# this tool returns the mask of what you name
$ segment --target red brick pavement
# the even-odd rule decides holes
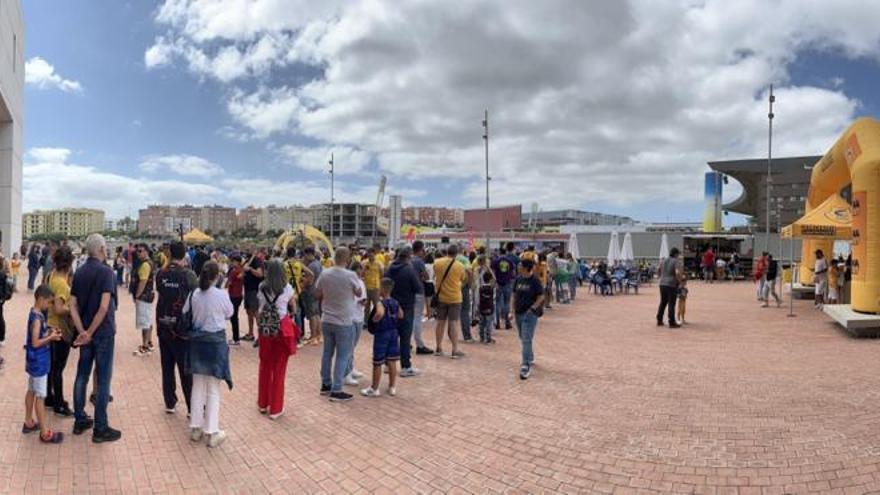
[[[287,391],[287,415],[274,423],[258,413],[255,405],[257,360],[254,348],[233,349],[234,390],[222,396],[221,424],[230,437],[218,450],[189,442],[185,415],[167,416],[162,409],[158,355],[140,359],[130,354],[136,344],[131,301],[124,301],[120,313],[110,422],[124,432],[122,442],[94,446],[87,437],[68,437],[62,446],[45,446],[19,433],[25,382],[20,346],[29,295],[20,295],[6,306],[10,334],[3,352],[9,363],[0,378],[0,492],[5,493],[265,493],[539,493],[863,493],[880,490],[880,421],[873,408],[880,400],[880,341],[849,339],[805,302],[797,303],[798,318],[785,318],[786,309],[758,309],[750,285],[692,285],[688,326],[676,331],[654,327],[656,288],[648,288],[641,295],[606,298],[584,294],[575,305],[554,309],[538,324],[535,374],[525,383],[517,378],[519,344],[513,332],[500,332],[495,347],[467,346],[465,360],[419,356],[416,363],[424,375],[399,381],[399,396],[335,404],[318,395],[319,349],[306,348],[290,362]],[[369,335],[357,349],[361,369],[367,369]],[[72,420],[52,417],[53,426],[69,432]],[[70,391],[76,354],[66,374]]]

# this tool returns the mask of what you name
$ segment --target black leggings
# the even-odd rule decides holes
[[[5,316],[3,310],[5,303],[0,301],[0,342],[5,341],[6,337],[6,327]]]
[[[47,402],[58,408],[65,404],[63,390],[63,374],[67,363],[71,348],[69,344],[63,340],[52,342],[50,349],[51,353],[51,364],[49,376],[49,381],[47,389]]]
[[[242,300],[241,296],[236,298],[231,298],[234,310],[231,318],[232,334],[234,343],[240,341],[239,316],[239,309],[242,303],[243,298]]]
[[[661,300],[657,314],[657,321],[662,323],[664,309],[668,308],[668,322],[671,324],[676,323],[675,314],[675,309],[678,291],[677,287],[671,286],[666,286],[660,285]]]

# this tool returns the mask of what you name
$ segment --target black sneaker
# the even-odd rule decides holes
[[[511,330],[513,327],[511,321],[507,320],[505,324],[505,330]]]
[[[418,347],[416,351],[417,356],[418,355],[427,355],[432,354],[435,352],[431,349],[426,347]]]
[[[121,432],[112,428],[108,427],[99,431],[94,431],[92,438],[93,443],[115,442],[121,438]]]
[[[519,375],[521,380],[525,380],[529,378],[531,371],[529,366],[522,366],[520,370],[520,374]]]
[[[676,323],[670,323],[669,326],[669,328],[680,328],[681,326],[680,324]]]
[[[62,406],[53,408],[54,413],[59,416],[64,417],[70,417],[74,415],[73,411],[70,409],[68,404],[64,403]]]
[[[345,392],[334,392],[330,394],[330,401],[337,402],[346,402],[352,399],[353,397],[352,395]]]
[[[93,419],[89,418],[84,419],[86,420],[80,421],[75,421],[73,427],[73,435],[80,435],[93,427],[94,423]]]
[[[324,396],[332,394],[331,393],[331,386],[329,385],[322,385],[320,389],[320,395]]]
[[[500,322],[495,322],[494,327],[495,330],[499,330],[501,329]]]
[[[662,320],[657,320],[657,326],[664,326],[664,324]]]

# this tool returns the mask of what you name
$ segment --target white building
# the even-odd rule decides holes
[[[22,237],[22,156],[23,134],[23,94],[25,79],[24,48],[24,28],[20,0],[2,0],[0,4],[0,242],[3,252],[7,257],[20,246]]]

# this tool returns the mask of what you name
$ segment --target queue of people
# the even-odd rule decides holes
[[[81,260],[67,244],[48,245],[49,264],[40,258],[27,280],[34,298],[25,345],[29,379],[22,433],[40,432],[42,442],[61,443],[65,435],[50,428],[46,407],[60,417],[73,417],[73,435],[91,432],[94,443],[119,441],[123,433],[112,427],[109,415],[120,288],[126,288],[135,310],[134,326],[141,339],[133,355],[147,359],[158,349],[164,409],[169,416],[178,413],[182,401],[189,419],[188,438],[215,448],[227,439],[220,422],[222,387],[233,388],[230,350],[247,340],[259,349],[259,375],[256,401],[258,411],[274,421],[283,415],[288,360],[303,346],[322,345],[319,392],[335,402],[347,402],[355,397],[345,387],[358,386],[365,375],[355,367],[354,351],[365,329],[372,337],[371,377],[359,395],[370,398],[380,397],[383,371],[389,375],[385,395],[398,395],[398,378],[413,378],[422,372],[415,365],[416,355],[465,359],[461,343],[495,344],[495,331],[516,329],[521,342],[519,379],[528,380],[535,364],[533,344],[539,320],[552,301],[565,305],[575,300],[581,264],[561,251],[515,253],[512,243],[489,255],[484,251],[462,252],[456,244],[430,253],[420,240],[389,253],[377,245],[367,249],[338,247],[333,254],[307,246],[282,253],[263,250],[224,253],[198,248],[188,251],[182,242],[169,242],[159,247],[138,243],[109,252],[105,239],[96,233],[86,239]],[[65,399],[63,373],[73,352],[78,352],[72,404]],[[238,311],[244,306],[248,331],[241,336]],[[434,321],[433,350],[423,328]],[[86,413],[87,397],[93,406],[93,416]],[[1,258],[0,273],[11,269]],[[43,250],[33,246],[27,253],[37,255]]]

